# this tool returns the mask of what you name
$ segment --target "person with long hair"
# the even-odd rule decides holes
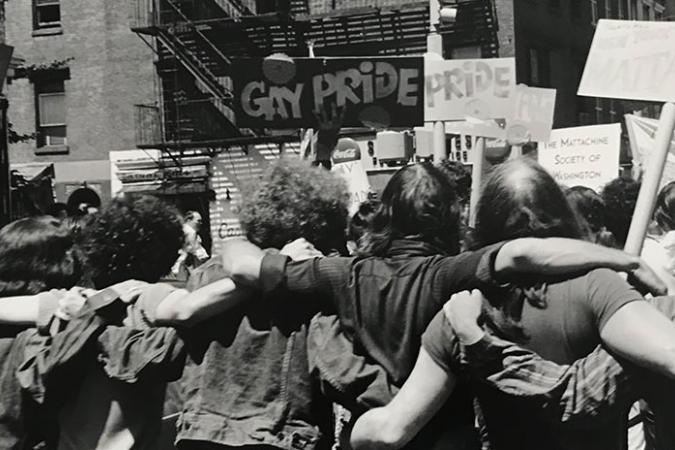
[[[633,363],[675,378],[675,326],[646,301],[617,274],[607,269],[595,269],[570,276],[539,276],[520,277],[510,289],[487,292],[485,320],[492,331],[500,337],[512,340],[558,364],[569,364],[586,355],[601,343]],[[489,245],[499,241],[530,237],[550,238],[555,237],[578,238],[584,233],[561,189],[542,167],[527,158],[510,161],[496,168],[487,181],[478,206],[476,230],[477,245]],[[458,339],[442,310],[432,321],[423,338],[423,345],[414,369],[396,398],[387,407],[374,409],[360,417],[353,430],[352,441],[355,448],[401,448],[432,418],[457,385],[461,363],[457,350]],[[604,449],[621,448],[625,433],[625,416],[611,416],[598,427],[581,430],[547,422],[538,417],[536,409],[526,407],[514,397],[478,385],[475,389],[486,424],[489,441],[493,449]]]
[[[31,304],[30,298],[44,291],[71,288],[80,280],[82,273],[81,264],[74,251],[72,237],[68,230],[60,224],[59,220],[49,217],[38,217],[17,220],[0,229],[0,297],[19,297],[13,304],[0,302],[0,307],[5,310],[0,319],[0,391],[2,395],[0,401],[0,447],[4,449],[30,448],[42,442],[53,446],[56,434],[52,426],[56,417],[49,417],[47,411],[24,396],[15,374],[23,360],[25,349],[29,341],[38,334],[34,321],[20,319],[23,309],[31,310],[35,305],[41,309],[42,313],[34,312],[43,318],[39,322],[42,328],[46,326],[55,308],[46,308],[39,302]]]
[[[394,385],[401,386],[413,369],[424,330],[452,293],[471,287],[495,285],[496,279],[524,273],[564,273],[607,265],[619,270],[624,263],[640,264],[638,260],[621,252],[572,239],[518,239],[455,256],[458,252],[459,210],[454,189],[446,177],[430,164],[419,164],[402,168],[391,178],[381,197],[382,205],[372,223],[372,228],[364,238],[364,255],[354,258],[317,258],[302,262],[293,262],[282,256],[265,254],[256,246],[245,241],[231,241],[223,254],[224,263],[235,282],[276,293],[288,290],[323,300],[323,309],[337,312],[344,331],[362,349],[363,355],[384,367]],[[415,448],[432,448],[439,446],[458,448],[474,448],[478,447],[470,395],[459,389],[450,401],[439,404],[446,407],[410,445]],[[444,419],[449,416],[455,417],[451,422]]]

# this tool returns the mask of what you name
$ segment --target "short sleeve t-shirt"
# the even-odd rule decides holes
[[[634,301],[643,301],[642,297],[617,274],[607,269],[597,269],[578,277],[549,283],[546,287],[545,308],[536,308],[525,302],[522,311],[521,323],[529,340],[522,345],[545,358],[561,364],[568,364],[588,354],[601,343],[600,332],[610,318],[623,306]],[[601,428],[582,432],[555,427],[537,419],[533,411],[528,411],[513,398],[484,388],[477,387],[478,399],[486,419],[489,437],[495,449],[510,448],[516,440],[520,449],[529,450],[543,448],[584,450],[613,450],[620,439],[624,439],[625,424],[620,421],[611,421]],[[446,371],[457,373],[456,366],[459,354],[458,341],[445,315],[442,310],[432,321],[423,337],[423,347],[435,362]]]
[[[528,339],[523,346],[558,364],[568,364],[588,354],[601,343],[600,332],[610,318],[623,306],[634,301],[644,301],[641,295],[616,273],[607,269],[595,269],[581,276],[547,284],[545,296],[546,304],[543,308],[534,307],[526,301],[523,306],[521,322]],[[428,327],[423,337],[424,348],[439,365],[447,369],[452,357],[452,343],[455,339],[450,325],[442,310]]]

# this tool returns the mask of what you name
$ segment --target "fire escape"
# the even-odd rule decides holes
[[[231,59],[238,57],[263,57],[278,51],[296,57],[308,55],[308,42],[312,42],[316,56],[405,55],[423,54],[426,50],[426,38],[429,31],[429,8],[427,0],[324,0],[130,0],[132,8],[132,30],[156,52],[156,67],[161,86],[161,97],[156,105],[137,105],[137,139],[139,148],[158,148],[168,152],[178,163],[185,150],[211,155],[235,145],[297,141],[298,135],[281,135],[263,130],[244,130],[237,127],[232,108],[233,95],[230,75],[236,68]],[[455,23],[442,26],[440,30],[448,48],[479,46],[483,57],[497,56],[496,17],[492,0],[458,0],[458,15]]]

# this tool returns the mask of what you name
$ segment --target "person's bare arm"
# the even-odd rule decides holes
[[[370,450],[389,449],[397,449],[401,448],[413,439],[418,433],[439,410],[453,391],[456,383],[455,377],[436,364],[426,351],[422,348],[415,366],[410,376],[400,391],[387,406],[370,410],[361,416],[356,422],[352,431],[350,441],[354,450],[366,449]]]
[[[652,370],[675,380],[675,325],[665,316],[647,302],[636,301],[626,304],[614,313],[602,329],[600,334],[603,342],[610,350],[639,366]]]
[[[182,289],[177,290],[168,295],[158,306],[155,315],[156,325],[176,325],[189,327],[233,308],[250,296],[250,289],[239,287],[229,278],[225,278],[207,285],[192,292]]]
[[[40,299],[38,295],[30,295],[28,296],[22,296],[8,297],[0,299],[0,324],[23,325],[34,325],[38,319]]]
[[[627,272],[650,292],[655,295],[663,295],[667,290],[666,286],[641,258],[626,253],[622,251],[579,240],[563,238],[522,238],[505,243],[495,258],[494,267],[495,272],[499,277],[508,279],[509,275],[528,273],[547,275],[567,274],[577,272],[581,273],[596,268],[602,267],[621,272]]]

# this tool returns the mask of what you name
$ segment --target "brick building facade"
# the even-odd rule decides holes
[[[134,104],[156,101],[153,52],[129,30],[128,10],[124,3],[99,0],[28,0],[6,2],[6,41],[25,62],[4,89],[9,101],[9,117],[15,131],[21,134],[37,134],[36,139],[10,145],[10,161],[12,168],[20,171],[53,163],[56,198],[64,203],[72,191],[85,185],[97,192],[103,201],[110,199],[110,151],[134,149],[136,141],[134,130]]]

